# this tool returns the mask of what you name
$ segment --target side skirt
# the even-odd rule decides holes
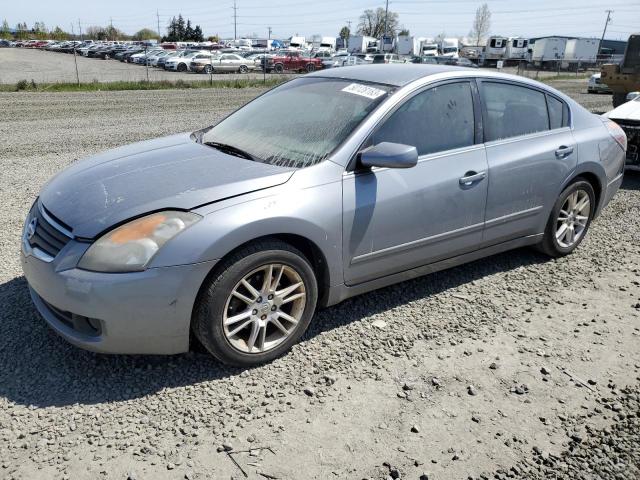
[[[413,279],[431,273],[447,269],[510,250],[532,245],[534,245],[540,242],[544,234],[537,234],[519,238],[487,247],[461,255],[390,275],[351,286],[343,284],[332,287],[323,306],[325,307],[337,304],[348,298],[401,282]]]

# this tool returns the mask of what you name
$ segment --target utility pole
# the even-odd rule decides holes
[[[268,30],[268,38],[271,39],[272,29],[269,25]]]
[[[238,39],[237,38],[237,10],[238,8],[236,4],[236,0],[234,0],[234,4],[232,8],[233,8],[234,12],[234,40]]]
[[[83,37],[81,25],[80,19],[78,19],[78,23],[80,38],[81,36],[81,41],[83,41]]]
[[[604,39],[606,32],[608,24],[611,20],[610,17],[612,12],[614,11],[609,9],[604,11],[607,13],[607,17],[605,23],[604,28],[600,42],[598,48],[598,55],[600,54],[602,46],[602,43]]]
[[[158,9],[156,13],[157,19],[157,27],[159,39],[160,42],[161,36],[162,38],[160,31],[160,22],[159,13]]]
[[[112,17],[110,17],[110,32],[109,32],[113,37],[113,24]],[[112,39],[113,41],[113,38]]]
[[[384,36],[388,35],[387,34],[387,30],[388,22],[387,23],[388,16],[388,12],[389,0],[386,0],[385,14],[384,25]]]
[[[73,47],[73,51],[75,68],[77,84],[78,85],[80,84],[79,80],[79,76],[77,63],[76,50],[76,45],[74,42]],[[72,35],[75,37],[74,26],[72,21],[71,24]]]

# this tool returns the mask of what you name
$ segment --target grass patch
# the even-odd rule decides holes
[[[197,80],[189,81],[181,80],[171,81],[167,80],[155,81],[122,81],[101,83],[96,81],[88,83],[37,83],[33,80],[21,80],[15,84],[0,84],[0,92],[30,91],[35,92],[83,92],[106,91],[145,90],[188,89],[201,89],[205,88],[224,89],[236,89],[256,87],[273,87],[289,80],[290,76],[279,76],[264,79],[245,79],[219,80],[215,79],[211,82],[207,80]]]

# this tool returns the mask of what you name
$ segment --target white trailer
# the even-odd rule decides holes
[[[437,42],[432,38],[427,37],[423,40],[421,44],[421,56],[439,56],[439,47]]]
[[[370,53],[371,49],[377,49],[377,42],[376,38],[367,36],[351,36],[348,38],[347,49],[349,53]]]
[[[576,69],[585,66],[595,65],[599,46],[599,40],[595,38],[578,38],[567,40],[562,64],[563,68],[567,68]]]
[[[529,45],[528,39],[520,37],[509,37],[507,43],[505,52],[504,59],[506,63],[516,63],[522,60],[527,60],[528,45]]]
[[[423,37],[406,36],[402,35],[397,37],[396,44],[396,52],[400,55],[404,55],[419,56],[421,53],[421,48],[423,43],[426,39]]]
[[[555,68],[563,59],[567,42],[567,38],[557,37],[544,37],[536,40],[532,48],[531,61],[535,66],[546,68]]]
[[[482,64],[489,66],[497,66],[497,62],[504,60],[507,48],[508,38],[500,36],[492,36],[487,39],[486,45],[482,54]]]

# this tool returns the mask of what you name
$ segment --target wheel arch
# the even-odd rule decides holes
[[[562,191],[569,185],[579,180],[585,180],[593,187],[596,199],[596,208],[594,212],[594,218],[598,215],[601,209],[601,205],[606,184],[602,179],[606,179],[606,175],[602,166],[595,163],[588,163],[584,164],[579,164],[575,171],[572,174],[563,184],[561,190]]]

